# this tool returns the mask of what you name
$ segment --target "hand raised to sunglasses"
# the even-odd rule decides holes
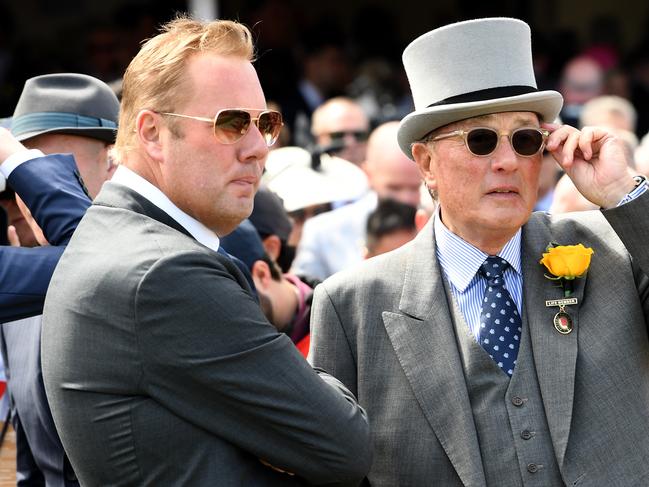
[[[635,187],[634,175],[630,167],[623,141],[617,138],[611,133],[600,127],[586,127],[581,130],[565,125],[550,124],[546,123],[541,126],[551,132],[546,144],[546,148],[565,171],[582,195],[591,202],[603,208],[613,208]]]

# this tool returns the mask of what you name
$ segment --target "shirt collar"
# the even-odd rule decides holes
[[[476,275],[478,270],[488,255],[452,232],[441,222],[439,206],[434,216],[434,225],[437,257],[443,270],[455,288],[460,292],[464,292]],[[515,272],[521,275],[521,228],[516,233],[505,245],[498,255],[507,261]]]
[[[133,171],[123,165],[119,165],[110,181],[129,188],[148,200],[175,220],[193,236],[198,242],[215,251],[218,251],[220,243],[218,236],[204,225],[178,208],[160,189]]]

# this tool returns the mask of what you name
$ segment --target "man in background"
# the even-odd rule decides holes
[[[115,139],[119,107],[119,102],[109,87],[98,79],[80,74],[66,73],[38,76],[27,80],[15,110],[12,122],[13,135],[30,151],[19,152],[10,160],[5,161],[0,170],[19,172],[25,164],[20,163],[35,156],[44,160],[29,161],[38,164],[48,163],[59,177],[67,174],[71,184],[85,182],[93,197],[105,180],[110,178],[114,169],[108,157],[108,149]],[[79,485],[63,449],[54,425],[43,386],[40,356],[41,334],[41,316],[27,318],[2,324],[1,331],[3,351],[6,363],[13,424],[16,431],[17,452],[17,477],[28,484],[43,482],[49,485]],[[35,211],[59,212],[72,218],[75,214],[75,207],[66,207],[53,201],[56,194],[44,194],[43,210],[35,206]],[[48,282],[53,270],[48,270],[40,266],[32,269]],[[22,192],[23,196],[46,190],[37,184]],[[90,202],[86,196],[79,209],[85,210]],[[69,239],[78,221],[70,225]],[[34,233],[42,238],[42,233],[37,226]],[[74,169],[72,174],[66,172],[70,163]],[[32,250],[41,253],[48,248]],[[42,158],[42,154],[58,154]],[[71,153],[74,159],[62,154]]]
[[[326,101],[313,112],[311,126],[311,131],[317,146],[317,150],[330,153],[357,165],[361,165],[366,160],[367,144],[370,128],[369,119],[360,105],[350,98],[342,97],[336,97]]]
[[[396,140],[398,122],[389,122],[376,128],[370,136],[368,143],[367,159],[363,166],[372,190],[367,195],[355,202],[307,220],[304,226],[302,236],[292,270],[297,275],[323,280],[336,272],[349,267],[363,260],[367,217],[376,207],[378,200],[389,198],[417,207],[420,200],[421,175],[416,166],[400,150]]]
[[[418,231],[416,224],[417,209],[413,206],[390,199],[386,199],[379,202],[375,210],[369,216],[367,222],[366,251],[365,258],[370,258],[390,251],[400,247],[414,238]]]

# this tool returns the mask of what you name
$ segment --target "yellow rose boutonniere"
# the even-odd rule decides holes
[[[582,244],[572,245],[559,245],[551,242],[539,263],[544,265],[551,275],[546,275],[547,278],[553,280],[561,280],[564,288],[564,296],[569,297],[572,293],[572,288],[573,280],[584,276],[589,268],[591,257],[594,252],[592,248],[586,247]]]

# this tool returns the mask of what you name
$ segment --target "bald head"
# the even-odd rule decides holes
[[[311,130],[317,144],[322,147],[327,147],[338,143],[342,148],[335,154],[340,157],[356,164],[360,164],[365,158],[367,133],[369,129],[369,119],[359,104],[349,98],[337,97],[329,100],[316,109],[313,114]]]
[[[399,122],[388,122],[376,128],[372,133],[368,141],[367,158],[364,167],[368,176],[369,184],[381,199],[390,198],[417,207],[420,200],[420,188],[422,179],[417,165],[402,152],[397,142],[397,131],[399,126]]]

